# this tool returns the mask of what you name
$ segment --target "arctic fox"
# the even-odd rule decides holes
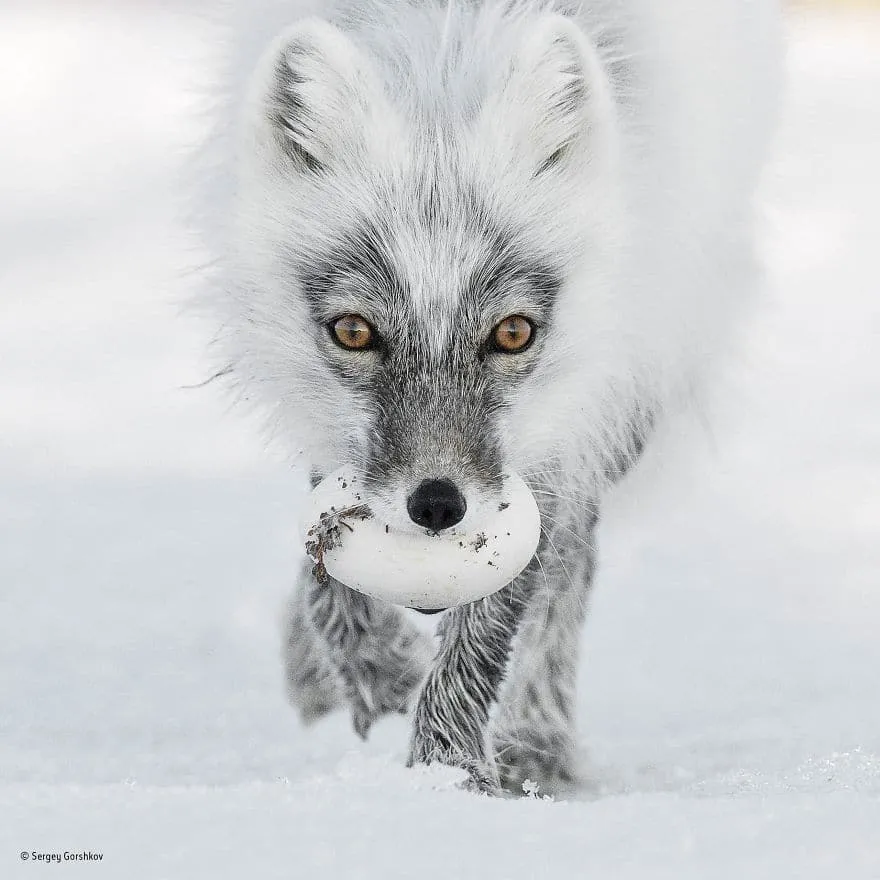
[[[345,706],[362,737],[381,714],[414,710],[409,762],[445,763],[465,770],[471,785],[484,791],[520,790],[528,778],[551,794],[577,782],[574,693],[580,629],[595,566],[594,533],[603,496],[639,457],[663,415],[694,394],[756,280],[752,232],[753,197],[773,124],[777,15],[772,0],[345,0],[321,3],[263,0],[233,13],[225,40],[230,59],[228,200],[212,204],[217,271],[212,297],[223,321],[218,343],[223,365],[242,397],[260,406],[316,479],[344,465],[358,470],[369,489],[371,507],[398,530],[475,528],[498,504],[502,473],[514,470],[527,480],[542,507],[543,537],[530,567],[501,593],[445,613],[436,649],[400,609],[367,598],[334,581],[318,586],[305,559],[289,614],[287,664],[290,697],[306,720]]]

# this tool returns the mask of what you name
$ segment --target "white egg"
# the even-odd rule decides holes
[[[504,476],[502,497],[496,513],[472,533],[396,532],[374,515],[358,479],[341,470],[326,477],[312,492],[306,507],[304,535],[306,551],[315,562],[319,579],[326,573],[347,586],[372,597],[405,606],[428,610],[443,609],[475,601],[498,591],[517,577],[533,558],[540,538],[540,514],[533,493],[516,473]]]

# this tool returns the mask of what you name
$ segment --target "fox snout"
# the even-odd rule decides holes
[[[466,500],[459,489],[450,479],[438,479],[424,480],[407,499],[407,512],[414,523],[432,531],[440,531],[455,526],[464,518],[467,508]]]

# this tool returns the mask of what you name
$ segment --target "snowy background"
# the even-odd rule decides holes
[[[804,13],[793,20],[788,104],[777,156],[767,180],[770,289],[738,373],[716,396],[711,432],[694,433],[662,468],[647,466],[624,487],[603,523],[601,571],[586,632],[580,716],[593,784],[577,802],[495,801],[456,791],[454,773],[402,770],[408,725],[388,719],[363,746],[340,715],[304,731],[284,702],[279,655],[280,610],[291,581],[296,546],[292,538],[301,481],[211,389],[185,390],[206,375],[205,328],[179,314],[187,257],[173,202],[178,155],[195,130],[187,90],[198,70],[199,29],[174,13],[174,4],[8,0],[0,6],[0,691],[0,877],[229,878],[846,878],[880,878],[880,19],[865,12],[837,17]],[[103,852],[101,864],[49,866],[20,861],[20,852]]]

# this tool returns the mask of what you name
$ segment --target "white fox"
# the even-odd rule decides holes
[[[593,535],[604,493],[631,467],[665,414],[695,394],[756,282],[752,235],[753,197],[772,129],[776,90],[776,12],[772,0],[351,0],[317,3],[263,1],[231,15],[225,36],[231,82],[223,117],[234,137],[218,139],[230,185],[207,213],[224,220],[210,230],[217,261],[210,297],[223,322],[218,342],[224,368],[244,397],[262,406],[292,451],[305,459],[315,478],[346,465],[362,475],[374,510],[399,530],[474,528],[497,506],[502,472],[515,470],[528,481],[542,508],[544,537],[527,571],[495,596],[445,613],[436,652],[400,609],[361,596],[333,581],[319,587],[305,562],[291,607],[287,660],[291,699],[307,720],[344,704],[362,736],[381,713],[415,709],[409,761],[453,764],[481,791],[520,790],[527,777],[551,794],[577,782],[574,699],[579,633],[595,564]]]

